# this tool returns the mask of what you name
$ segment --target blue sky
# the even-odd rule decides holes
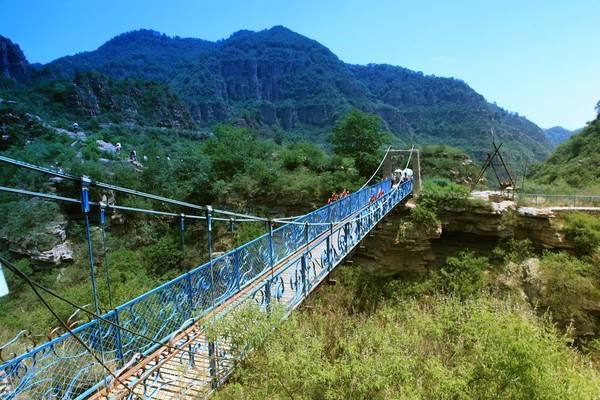
[[[436,1],[270,0],[214,0],[210,1],[120,0],[0,0],[0,33],[18,43],[31,62],[47,62],[64,55],[94,49],[118,33],[139,28],[151,28],[168,34],[215,40],[223,38],[240,29],[260,30],[276,25],[282,25],[322,43],[346,62],[364,64],[372,62],[399,65],[439,76],[451,76],[462,79],[489,100],[527,117],[544,128],[559,125],[574,130],[595,117],[594,107],[600,96],[600,0],[520,0]]]

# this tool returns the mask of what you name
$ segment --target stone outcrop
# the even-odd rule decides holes
[[[442,229],[441,225],[431,228],[425,228],[413,225],[404,227],[404,231],[400,232],[399,227],[400,222],[407,214],[407,210],[402,208],[387,216],[366,239],[354,256],[359,263],[372,272],[383,275],[393,275],[401,271],[405,273],[422,273],[426,271],[426,265],[434,260],[435,256],[431,250],[431,242],[441,236]]]
[[[23,82],[28,80],[30,76],[30,67],[26,58],[18,45],[14,43],[9,39],[0,35],[0,75],[6,78],[12,79]]]
[[[67,221],[62,214],[57,214],[56,219],[46,224],[32,232],[28,232],[26,236],[13,235],[0,237],[6,248],[12,253],[27,257],[36,262],[47,265],[58,265],[64,262],[69,262],[74,260],[74,252],[72,243],[67,239],[66,228]]]
[[[367,239],[355,255],[357,261],[374,272],[386,276],[402,273],[424,273],[438,260],[443,260],[456,248],[434,248],[437,240],[448,235],[456,237],[466,237],[463,248],[477,248],[483,246],[493,246],[495,241],[505,239],[529,239],[535,247],[554,249],[573,249],[573,245],[565,236],[563,231],[565,211],[558,210],[523,207],[519,208],[514,201],[499,199],[495,202],[479,196],[474,198],[464,208],[444,208],[438,216],[440,221],[438,225],[427,227],[413,224],[408,217],[409,209],[415,205],[411,201],[404,207],[389,215]],[[449,254],[439,254],[445,251]]]

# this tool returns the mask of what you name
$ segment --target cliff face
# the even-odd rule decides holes
[[[0,36],[0,76],[22,82],[26,81],[30,78],[29,63],[18,45],[14,43],[6,37]]]
[[[374,233],[368,238],[356,255],[361,264],[371,269],[377,274],[389,276],[401,273],[425,273],[437,262],[444,262],[445,258],[460,248],[486,248],[490,251],[499,239],[529,239],[535,247],[572,250],[575,246],[566,238],[563,231],[564,223],[564,212],[524,207],[518,208],[512,200],[499,203],[487,203],[473,202],[472,207],[457,209],[446,209],[438,216],[441,222],[437,227],[414,226],[406,222],[407,210],[400,210],[388,217]],[[408,208],[415,206],[410,202],[406,204]]]
[[[300,124],[319,126],[333,123],[341,110],[349,109],[350,104],[349,97],[364,97],[366,93],[347,68],[333,53],[319,43],[280,26],[260,32],[241,31],[231,36],[212,51],[205,54],[185,71],[177,76],[171,83],[191,105],[194,117],[207,122],[236,116],[240,111],[253,110],[258,120],[268,125],[277,124],[288,130]]]
[[[75,78],[73,83],[68,85],[62,97],[67,108],[85,116],[96,116],[106,113],[111,113],[126,121],[138,122],[150,125],[173,128],[192,128],[194,124],[187,108],[180,98],[165,85],[151,82],[127,80],[115,80],[99,74],[78,74]]]

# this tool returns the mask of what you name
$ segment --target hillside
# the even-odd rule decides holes
[[[532,173],[533,180],[541,185],[568,186],[577,189],[587,189],[600,188],[600,116],[593,120],[580,132],[575,134],[556,148],[553,154],[543,163],[535,167]]]
[[[557,146],[568,139],[570,137],[578,131],[572,131],[559,126],[556,126],[551,128],[543,130],[545,134],[553,146]]]
[[[154,80],[167,84],[185,101],[194,120],[205,125],[226,121],[236,121],[268,131],[283,129],[295,136],[306,137],[324,142],[333,123],[353,107],[379,114],[399,144],[417,143],[422,144],[443,143],[464,148],[478,159],[483,158],[489,146],[491,128],[509,151],[507,157],[513,162],[544,159],[551,146],[542,129],[524,118],[489,103],[465,83],[457,79],[430,76],[403,68],[384,65],[359,66],[346,64],[322,44],[280,26],[258,32],[240,31],[223,40],[215,42],[167,36],[154,31],[142,30],[125,33],[110,40],[96,50],[61,58],[34,70],[36,81],[73,78],[77,71],[98,71],[111,77]]]
[[[100,123],[119,123],[124,122],[150,126],[191,129],[195,127],[187,106],[178,95],[163,83],[136,79],[116,79],[94,72],[76,73],[74,78],[66,80],[55,80],[31,85],[26,88],[10,88],[0,89],[0,95],[17,103],[15,107],[25,112],[34,113],[47,119],[55,120],[60,124],[70,124],[77,121],[91,127]]]

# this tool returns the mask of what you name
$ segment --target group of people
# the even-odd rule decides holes
[[[334,202],[344,198],[348,196],[350,193],[348,190],[344,189],[339,193],[339,194],[335,192],[331,195],[327,202],[327,204],[330,204]]]
[[[391,178],[393,187],[394,186],[396,186],[410,180],[412,180],[413,176],[413,172],[411,168],[407,168],[403,170],[401,169],[396,169],[393,173]]]
[[[385,193],[383,189],[380,189],[378,192],[370,196],[369,203],[373,203],[377,200],[384,196]]]

